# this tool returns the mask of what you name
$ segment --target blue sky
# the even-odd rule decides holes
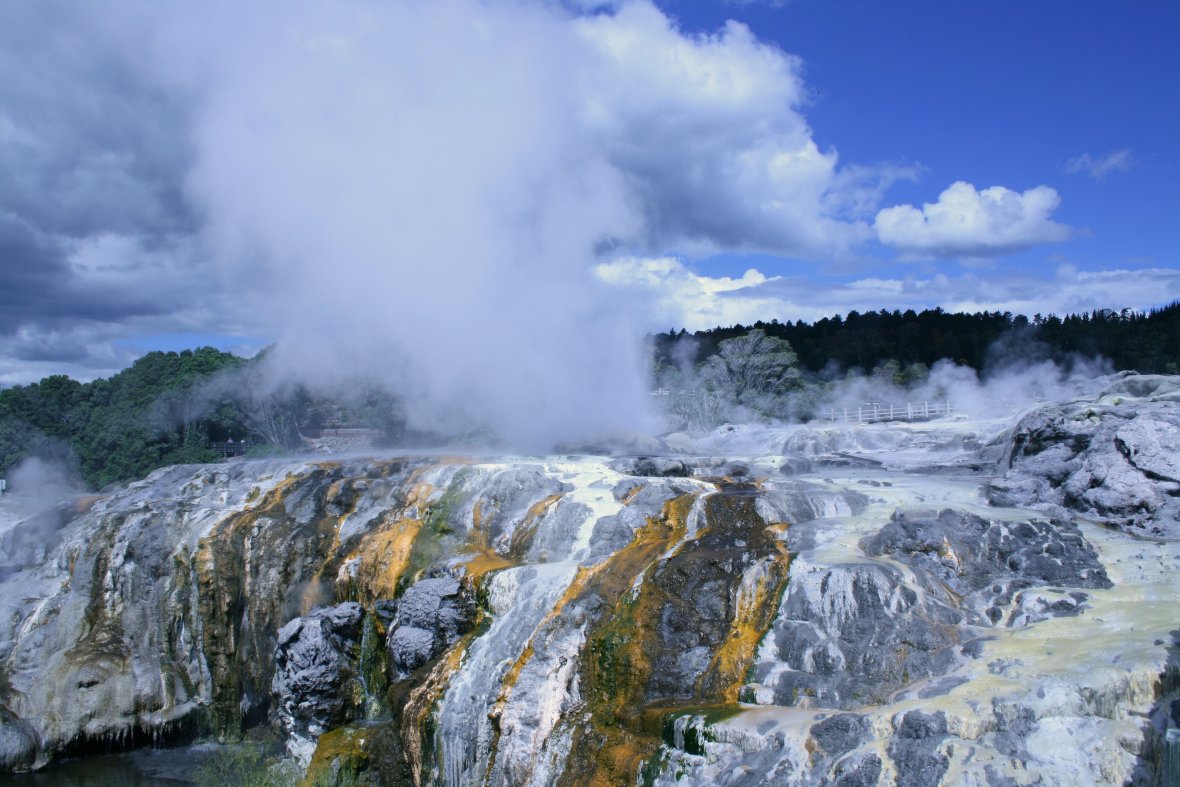
[[[831,2],[796,0],[782,5],[668,1],[662,5],[687,28],[713,31],[729,17],[743,21],[759,36],[800,57],[811,98],[804,111],[820,146],[836,146],[844,163],[902,162],[922,165],[918,179],[894,184],[889,200],[917,204],[933,200],[950,181],[965,180],[981,188],[997,184],[1021,190],[1041,184],[1053,185],[1062,197],[1055,218],[1078,229],[1073,240],[996,260],[996,267],[1052,271],[1065,261],[1087,270],[1177,265],[1180,239],[1180,4],[1169,2],[1014,2],[949,2],[906,0],[899,2]],[[1097,157],[1129,150],[1130,165],[1099,178],[1067,169],[1070,161],[1082,155]],[[746,262],[723,258],[700,269],[732,274]],[[867,252],[886,262],[892,256],[876,248]],[[764,273],[777,272],[763,259]]]
[[[82,379],[111,374],[147,350],[203,345],[247,353],[271,342],[292,347],[318,372],[335,367],[341,346],[365,347],[434,375],[438,356],[485,378],[529,357],[537,364],[516,374],[544,376],[568,354],[622,359],[626,337],[671,327],[701,328],[760,319],[811,319],[854,310],[937,307],[1039,313],[1161,306],[1180,297],[1180,2],[791,0],[784,2],[465,0],[261,0],[248,6],[225,0],[186,6],[133,0],[0,3],[0,385],[63,372]],[[530,353],[502,356],[519,336],[531,336]],[[460,374],[443,385],[466,391],[472,381]]]

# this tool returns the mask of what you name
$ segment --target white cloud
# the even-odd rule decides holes
[[[685,35],[658,9],[646,1],[626,4],[614,15],[602,14],[577,20],[573,23],[592,53],[581,79],[583,118],[612,163],[628,176],[644,218],[650,248],[691,250],[740,249],[820,256],[836,253],[872,236],[866,220],[876,210],[882,189],[911,170],[897,167],[839,168],[836,150],[820,150],[800,109],[806,98],[799,59],[757,39],[745,25],[731,21],[714,35]]]
[[[1049,277],[991,271],[986,276],[970,272],[962,275],[900,278],[870,277],[844,282],[822,281],[810,276],[768,277],[753,268],[739,278],[711,277],[694,272],[681,261],[665,258],[647,260],[630,258],[599,267],[598,276],[642,303],[650,317],[647,328],[652,331],[683,327],[692,330],[771,319],[812,321],[852,310],[867,311],[940,307],[950,312],[1009,311],[1031,315],[1080,313],[1102,308],[1145,310],[1180,298],[1180,270],[1168,268],[1123,269],[1103,271],[1081,271],[1063,264]]]
[[[1092,157],[1089,153],[1084,153],[1067,161],[1064,169],[1071,174],[1085,174],[1097,181],[1101,182],[1109,175],[1118,172],[1127,172],[1136,164],[1129,149],[1123,149],[1110,152],[1103,156]]]
[[[755,269],[748,269],[741,278],[703,276],[693,272],[679,260],[670,257],[650,258],[628,257],[597,265],[594,271],[599,280],[618,289],[621,296],[631,302],[636,312],[646,315],[646,328],[651,330],[687,326],[694,329],[757,320],[758,311],[775,308],[775,299],[743,296],[732,298],[722,297],[728,293],[747,293],[778,278],[766,276]]]
[[[873,225],[879,240],[910,255],[934,257],[985,257],[1005,254],[1042,243],[1064,241],[1072,232],[1068,226],[1054,222],[1050,217],[1061,201],[1055,189],[1041,185],[1021,193],[997,185],[978,192],[972,184],[958,180],[941,193],[937,202],[924,204],[920,210],[911,205],[896,206],[880,210]]]

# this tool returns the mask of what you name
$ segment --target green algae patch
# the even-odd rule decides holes
[[[656,560],[684,535],[686,519],[696,496],[683,495],[667,502],[660,516],[650,518],[646,526],[637,532],[635,540],[611,557],[584,585],[579,598],[586,599],[596,596],[611,605],[592,629],[583,653],[584,694],[592,719],[575,730],[570,757],[560,783],[574,785],[633,783],[641,765],[658,751],[659,737],[644,730],[642,711],[645,704],[645,688],[652,670],[652,652],[658,644],[654,641],[659,605],[653,602],[647,575],[652,571]],[[634,591],[635,580],[645,577]]]
[[[373,728],[349,725],[331,730],[321,735],[305,777],[299,787],[342,787],[346,785],[369,784],[366,773],[370,768],[372,758],[368,747],[376,734]]]
[[[665,745],[682,749],[690,754],[701,755],[705,754],[705,743],[713,741],[711,726],[736,716],[743,709],[740,704],[721,704],[709,706],[681,706],[670,712],[665,709],[650,708],[645,711],[645,719],[649,728],[658,725],[661,739]]]
[[[456,472],[444,492],[437,500],[427,503],[422,518],[424,527],[436,536],[445,536],[455,531],[451,522],[451,518],[460,505],[464,502],[464,491],[463,486],[471,471],[465,468]]]

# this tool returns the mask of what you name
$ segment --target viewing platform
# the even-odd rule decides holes
[[[226,441],[216,441],[209,444],[212,449],[218,452],[222,459],[245,455],[251,444],[244,440],[237,441],[231,440]]]
[[[903,405],[885,404],[874,402],[865,403],[855,408],[830,408],[823,414],[827,421],[839,423],[874,423],[894,421],[915,422],[931,420],[950,416],[954,411],[949,400],[931,402],[925,401],[918,403],[909,402]]]

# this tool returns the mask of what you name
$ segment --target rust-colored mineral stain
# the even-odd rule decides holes
[[[76,499],[73,504],[73,512],[75,516],[80,516],[89,512],[96,503],[107,498],[110,495],[98,494],[94,495],[83,496]]]
[[[773,621],[788,573],[790,558],[785,546],[780,543],[776,545],[763,574],[758,579],[752,593],[747,597],[739,597],[728,638],[716,652],[709,667],[698,681],[698,693],[703,693],[706,677],[718,700],[723,703],[736,703],[746,676],[754,660],[758,645]]]

